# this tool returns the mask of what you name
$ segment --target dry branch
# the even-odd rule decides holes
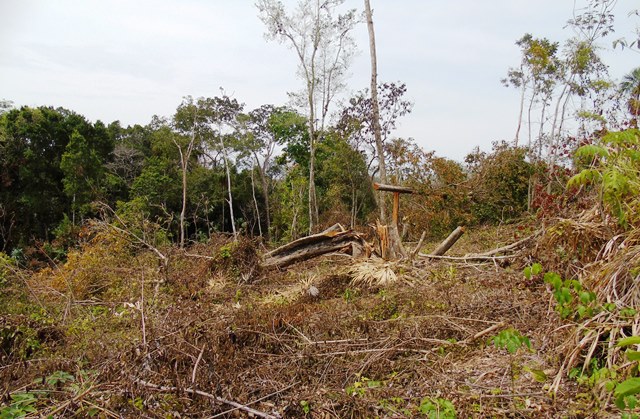
[[[441,256],[445,254],[457,241],[464,234],[465,228],[459,225],[430,255],[434,256]]]
[[[429,259],[437,259],[454,261],[465,262],[470,262],[474,261],[481,262],[495,262],[508,259],[513,259],[516,255],[490,256],[481,256],[471,255],[458,257],[452,256],[441,256],[429,254],[419,253],[418,256]]]
[[[423,231],[423,232],[416,246],[412,252],[411,253],[411,258],[414,259],[418,254],[421,248],[423,243],[426,236],[426,231]]]
[[[472,254],[466,256],[493,256],[500,253],[504,253],[510,251],[518,250],[524,247],[528,243],[534,239],[538,234],[534,234],[529,236],[514,243],[494,249],[490,251],[482,253]]]
[[[133,381],[138,384],[150,388],[167,392],[175,392],[180,390],[186,393],[203,396],[216,401],[232,406],[237,409],[242,410],[252,415],[268,419],[276,419],[281,417],[268,414],[254,409],[242,404],[222,398],[206,392],[189,388],[179,389],[176,387],[162,386],[139,379],[134,379]]]

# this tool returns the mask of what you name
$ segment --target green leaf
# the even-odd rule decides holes
[[[368,381],[366,381],[368,389],[369,388],[377,388],[381,386],[381,382],[380,381],[370,380]]]
[[[542,271],[542,265],[539,263],[534,263],[531,267],[531,272],[533,275],[537,275],[541,273]]]
[[[567,186],[568,188],[577,187],[584,185],[596,183],[600,182],[602,176],[600,172],[594,169],[586,169],[575,175],[568,181]]]
[[[640,352],[638,351],[627,350],[626,353],[627,358],[631,361],[640,361]]]
[[[603,147],[591,144],[587,144],[582,146],[576,150],[575,155],[582,158],[592,159],[596,156],[603,157],[608,157],[609,155],[608,151]]]
[[[523,368],[529,372],[534,380],[538,382],[543,383],[547,381],[548,377],[544,371],[527,367]]]
[[[621,383],[617,385],[614,393],[616,397],[634,395],[640,392],[640,377],[634,377],[628,379]]]
[[[633,345],[640,344],[640,336],[633,336],[625,338],[624,338],[618,341],[617,345],[615,346],[619,347],[623,347]]]
[[[624,410],[626,407],[625,403],[624,398],[623,396],[619,396],[615,398],[614,403],[619,409]]]

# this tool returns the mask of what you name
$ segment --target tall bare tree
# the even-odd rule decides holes
[[[371,95],[373,119],[374,134],[379,163],[379,173],[380,181],[385,184],[387,183],[386,167],[384,153],[380,120],[380,114],[377,87],[377,60],[374,28],[371,8],[369,0],[365,0],[365,9],[369,38],[369,42],[371,62]],[[385,201],[383,196],[380,196],[379,202],[381,222],[386,223]]]
[[[365,9],[369,38],[371,65],[371,99],[373,122],[373,128],[378,159],[379,177],[383,184],[387,184],[387,176],[380,118],[380,109],[378,100],[377,81],[377,60],[375,40],[375,35],[373,23],[372,13],[369,0],[365,0]],[[389,247],[385,253],[384,246],[382,247],[383,258],[395,259],[406,256],[398,231],[398,227],[394,220],[390,226],[379,226],[384,230],[379,230],[381,243],[385,235],[388,239]],[[378,200],[380,212],[380,218],[383,224],[387,224],[385,206],[386,208],[384,193],[378,195]]]
[[[337,8],[343,4],[345,0],[301,0],[291,14],[287,14],[283,2],[276,0],[260,0],[256,3],[260,18],[267,27],[266,38],[290,45],[298,57],[298,74],[304,80],[305,86],[302,92],[289,94],[295,104],[307,109],[310,144],[309,179],[309,232],[312,232],[318,221],[318,209],[315,182],[315,152],[319,138],[322,134],[331,103],[337,92],[343,89],[348,67],[355,50],[355,43],[350,33],[357,23],[356,11],[352,9],[343,14],[336,14]]]
[[[191,97],[186,97],[174,116],[174,126],[180,131],[189,135],[176,136],[172,136],[172,141],[178,150],[180,158],[180,166],[182,178],[182,206],[179,220],[180,226],[180,248],[184,248],[185,240],[185,217],[187,202],[187,178],[189,162],[192,153],[196,144],[197,118],[197,107]]]

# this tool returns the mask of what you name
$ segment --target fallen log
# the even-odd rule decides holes
[[[330,228],[320,233],[304,237],[286,244],[265,254],[262,267],[267,268],[283,268],[293,264],[329,253],[347,250],[359,249],[356,253],[366,254],[371,252],[366,249],[370,246],[357,232],[350,230],[345,230],[338,223]]]
[[[463,234],[466,228],[459,226],[429,255],[434,256],[441,256],[445,254],[457,241]]]

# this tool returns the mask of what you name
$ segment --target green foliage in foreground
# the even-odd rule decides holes
[[[602,201],[623,227],[635,226],[640,220],[640,202],[638,198],[640,191],[640,129],[629,129],[624,131],[607,133],[598,143],[581,146],[576,152],[575,157],[578,164],[587,166],[569,180],[568,187],[577,187],[587,185],[594,185],[598,190]]]

